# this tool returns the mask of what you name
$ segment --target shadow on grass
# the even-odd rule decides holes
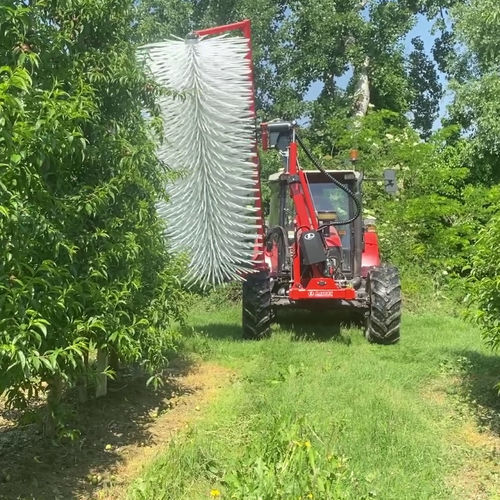
[[[145,446],[153,440],[152,436],[148,430],[149,424],[155,420],[156,414],[171,407],[170,398],[192,393],[193,389],[182,385],[176,378],[190,372],[193,366],[188,362],[183,360],[173,363],[165,376],[165,385],[158,391],[145,387],[146,377],[123,379],[110,384],[108,396],[98,400],[92,400],[85,404],[78,404],[69,396],[64,405],[68,429],[78,429],[79,438],[67,443],[55,442],[43,437],[36,423],[15,426],[13,418],[0,407],[0,499],[22,498],[31,499],[54,499],[91,498],[96,493],[96,482],[101,486],[112,485],[113,479],[104,475],[122,462],[123,454],[119,449],[130,445]],[[42,402],[31,414],[32,420],[45,409]],[[104,476],[98,479],[100,472]]]
[[[241,325],[236,323],[206,323],[208,324],[197,325],[194,329],[194,333],[199,333],[205,335],[210,338],[214,339],[225,340],[242,340],[242,332]]]
[[[473,411],[479,426],[492,432],[496,435],[500,437],[500,397],[497,385],[500,381],[500,356],[494,355],[486,355],[479,352],[466,350],[468,351],[456,351],[459,357],[462,376],[462,380],[460,388],[460,395],[466,402]]]
[[[313,310],[287,309],[277,310],[276,319],[276,323],[282,328],[292,332],[293,338],[297,340],[320,341],[336,341],[348,345],[352,343],[351,335],[345,331],[354,328],[361,328],[363,323],[361,317],[349,311],[327,311],[320,309]]]
[[[351,313],[318,310],[314,311],[308,311],[297,309],[278,309],[273,320],[273,324],[292,333],[292,338],[296,340],[321,341],[327,341],[334,340],[349,345],[351,341],[351,336],[346,334],[346,330],[353,328],[362,328],[363,323],[360,317]],[[186,335],[199,334],[214,339],[243,341],[241,323],[216,323],[202,324],[185,331]]]

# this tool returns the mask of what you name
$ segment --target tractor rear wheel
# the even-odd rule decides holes
[[[259,271],[248,275],[246,280],[243,284],[242,297],[242,318],[243,338],[259,340],[270,335],[271,316],[271,295],[269,271]]]
[[[400,337],[401,309],[401,284],[398,269],[391,266],[384,266],[372,269],[370,273],[367,286],[370,300],[370,308],[367,322],[366,333],[366,338],[371,342],[381,344],[393,344],[399,341]]]

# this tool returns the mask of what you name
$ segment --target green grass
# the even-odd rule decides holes
[[[272,338],[259,342],[240,340],[240,307],[225,306],[218,311],[195,310],[190,318],[194,336],[187,342],[204,357],[234,369],[238,375],[213,403],[200,423],[179,436],[130,488],[130,499],[210,499],[210,490],[218,490],[222,498],[254,499],[361,498],[404,499],[457,498],[453,488],[453,476],[467,460],[468,449],[456,445],[453,438],[468,417],[456,411],[453,398],[446,396],[439,403],[429,396],[436,385],[446,388],[450,380],[465,369],[489,359],[476,330],[461,320],[438,313],[408,314],[404,316],[401,342],[395,346],[380,346],[368,344],[357,327],[336,329],[333,316],[317,319],[318,313],[289,313],[274,326]],[[455,388],[463,397],[465,392]]]

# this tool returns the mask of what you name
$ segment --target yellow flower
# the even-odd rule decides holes
[[[311,446],[311,444],[309,440],[308,440],[304,442],[304,446],[307,448],[310,448]]]
[[[308,493],[307,498],[309,499],[313,499],[313,494],[312,493]]]
[[[212,489],[210,492],[210,496],[214,498],[216,497],[220,497],[220,493],[221,494],[219,490],[217,489]]]

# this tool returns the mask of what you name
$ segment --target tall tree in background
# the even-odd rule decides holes
[[[413,89],[413,95],[410,108],[413,113],[413,118],[412,122],[414,126],[424,138],[428,138],[431,134],[433,123],[437,119],[438,115],[440,99],[443,93],[442,86],[439,81],[435,65],[429,58],[425,52],[423,41],[418,37],[411,40],[414,49],[409,58],[409,76]]]
[[[448,56],[448,69],[453,78],[452,87],[455,92],[455,98],[451,111],[451,119],[459,123],[471,139],[471,160],[475,162],[475,172],[477,179],[483,182],[500,182],[500,123],[498,119],[500,111],[500,4],[495,0],[473,0],[469,3],[457,5],[451,12],[455,28],[455,50]]]
[[[323,118],[337,114],[365,116],[369,103],[379,109],[389,109],[403,114],[410,110],[415,94],[412,74],[408,74],[402,41],[416,22],[416,15],[424,8],[419,2],[376,0],[216,0],[206,0],[181,2],[182,8],[177,7],[178,1],[156,0],[139,1],[139,32],[142,37],[157,39],[166,36],[166,27],[171,28],[173,34],[182,36],[190,29],[234,22],[247,17],[252,19],[259,109],[267,117],[297,118],[307,113],[321,122]],[[305,103],[305,97],[313,84],[322,88],[321,93],[314,103]],[[339,87],[337,79],[349,72],[353,74],[346,90]],[[429,112],[421,106],[414,106],[415,115]],[[190,18],[185,23],[178,21],[181,12]],[[156,33],[149,27],[154,25],[163,26]],[[432,72],[427,72],[425,78],[428,82],[432,77]]]

